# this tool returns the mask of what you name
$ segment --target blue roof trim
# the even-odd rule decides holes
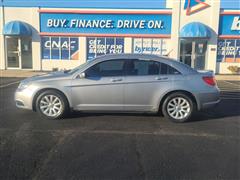
[[[194,22],[187,24],[181,29],[180,33],[180,37],[183,38],[210,38],[211,36],[211,32],[209,28],[205,25],[199,22]]]
[[[32,35],[32,31],[30,26],[27,24],[23,22],[19,21],[13,21],[6,23],[3,29],[3,34],[9,36],[30,36]]]
[[[103,4],[103,0],[87,0],[89,1],[83,0],[3,0],[0,3],[1,6],[10,7],[32,7],[53,8],[113,8],[120,9],[118,8],[127,9],[162,9],[166,8],[166,0],[130,0],[132,1],[126,0],[105,0]]]

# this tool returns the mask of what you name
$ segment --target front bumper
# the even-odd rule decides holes
[[[15,99],[14,97],[16,105],[19,108],[32,110],[32,106],[33,92],[28,89],[21,90],[17,89],[15,93]]]

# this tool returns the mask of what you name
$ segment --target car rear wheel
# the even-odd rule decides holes
[[[179,123],[188,121],[191,117],[193,113],[195,110],[195,105],[191,98],[186,95],[187,94],[181,93],[172,93],[174,94],[170,94],[165,100],[162,107],[163,108],[162,111],[165,117],[174,122],[178,122]]]
[[[66,114],[68,107],[66,98],[60,93],[56,91],[52,90],[49,90],[45,91],[38,96],[36,103],[37,110],[41,116],[43,116],[49,119],[59,119],[63,117]]]

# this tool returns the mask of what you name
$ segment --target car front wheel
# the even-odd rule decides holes
[[[172,93],[174,94],[170,94],[165,100],[162,107],[163,108],[162,111],[165,117],[174,122],[179,122],[179,123],[188,121],[191,117],[195,109],[195,105],[191,98],[186,95],[187,94],[181,93]]]
[[[37,110],[40,114],[41,115],[49,119],[57,119],[62,118],[65,114],[67,110],[67,101],[65,97],[60,93],[56,91],[52,90],[48,90],[46,91],[45,91],[38,96],[36,103]]]

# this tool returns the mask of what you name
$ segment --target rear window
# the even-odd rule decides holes
[[[168,65],[164,63],[161,63],[161,67],[160,74],[169,74],[173,75],[176,74],[180,74],[180,72],[171,66]]]

